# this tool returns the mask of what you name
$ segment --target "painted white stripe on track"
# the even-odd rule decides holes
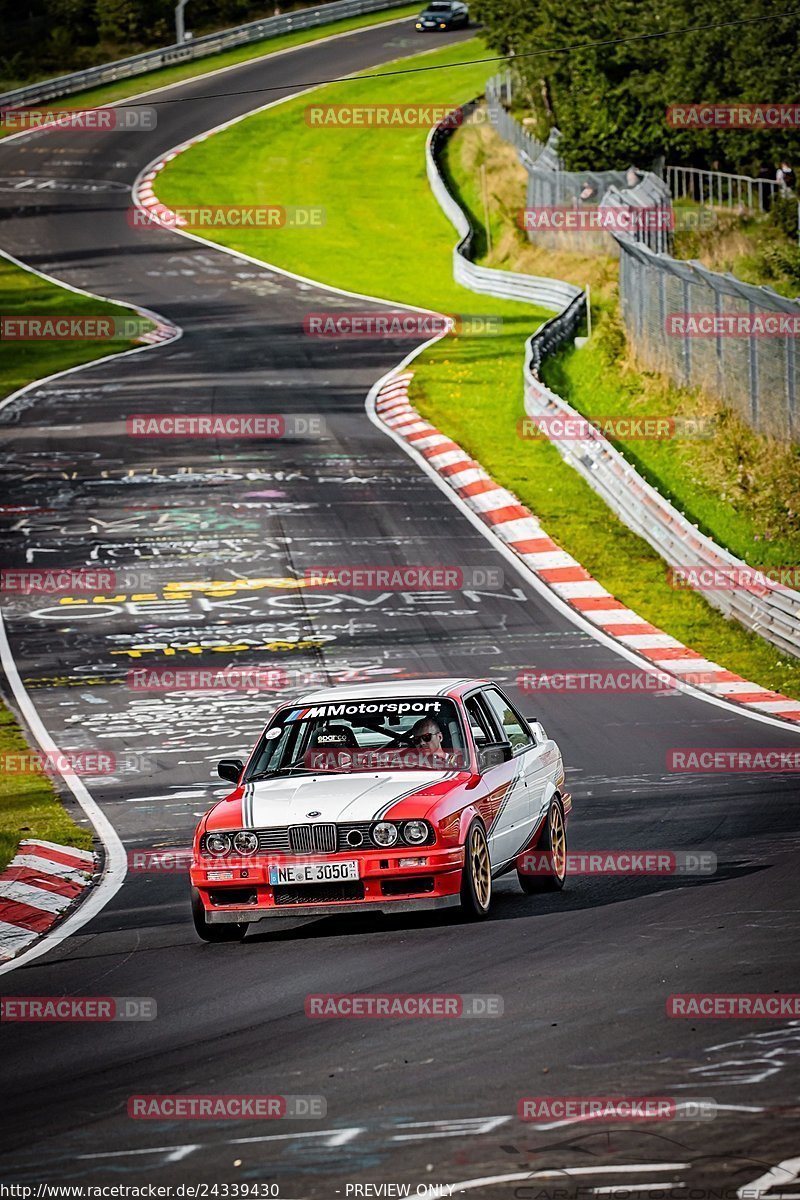
[[[56,915],[60,913],[72,903],[72,898],[55,893],[18,880],[4,881],[0,879],[0,901],[4,900],[22,903],[38,910]],[[0,913],[3,906],[0,902]]]

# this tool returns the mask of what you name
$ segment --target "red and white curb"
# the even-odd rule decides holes
[[[532,513],[513,494],[499,485],[457,444],[422,418],[409,402],[408,389],[414,372],[404,371],[388,379],[375,396],[375,414],[394,433],[416,450],[460,498],[558,597],[612,637],[662,671],[702,691],[750,709],[791,722],[800,722],[800,702],[775,692],[768,691],[698,654],[621,603],[549,537]]]
[[[89,885],[96,870],[96,861],[93,853],[36,839],[22,841],[15,857],[0,877],[0,963],[13,958],[53,926],[82,894]]]

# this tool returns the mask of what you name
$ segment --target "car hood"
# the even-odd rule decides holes
[[[439,22],[445,22],[453,18],[453,12],[440,13],[438,12],[425,11],[420,14],[418,20],[429,20]]]
[[[431,796],[430,789],[448,778],[455,783],[454,772],[425,771],[394,772],[285,776],[244,785],[242,799],[243,827],[258,828],[306,823],[310,820],[324,822],[365,822],[383,816],[391,805],[418,792],[424,797],[418,814],[422,816],[438,797]],[[318,817],[309,818],[311,812],[320,813]]]

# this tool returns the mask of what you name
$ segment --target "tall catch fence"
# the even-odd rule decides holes
[[[642,220],[642,228],[598,233],[584,230],[570,232],[527,230],[532,241],[564,250],[607,252],[612,243],[620,260],[619,293],[623,327],[639,362],[646,368],[664,371],[678,385],[702,388],[725,403],[755,430],[785,442],[800,442],[798,395],[800,388],[800,299],[788,300],[769,288],[746,284],[731,275],[712,271],[700,263],[672,258],[671,228],[682,214],[671,207],[672,199],[696,199],[702,206],[698,218],[712,205],[763,208],[780,185],[771,181],[668,166],[666,183],[652,172],[566,172],[557,154],[543,152],[528,166],[527,209],[595,204],[613,226],[612,209],[649,209],[652,219]],[[497,110],[510,96],[514,82],[507,76],[489,83],[487,98],[493,126],[501,132]],[[556,147],[560,136],[554,131],[547,146]],[[667,182],[679,190],[671,197]],[[588,188],[599,196],[587,196]]]

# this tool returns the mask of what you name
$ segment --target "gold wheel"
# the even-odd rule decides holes
[[[553,804],[550,809],[549,820],[549,832],[550,850],[552,857],[552,866],[554,875],[560,880],[564,879],[566,872],[566,835],[564,819],[561,808],[559,804]]]
[[[481,826],[475,825],[470,834],[468,852],[469,867],[471,874],[474,891],[477,902],[482,910],[488,908],[491,896],[491,871],[488,848]]]

